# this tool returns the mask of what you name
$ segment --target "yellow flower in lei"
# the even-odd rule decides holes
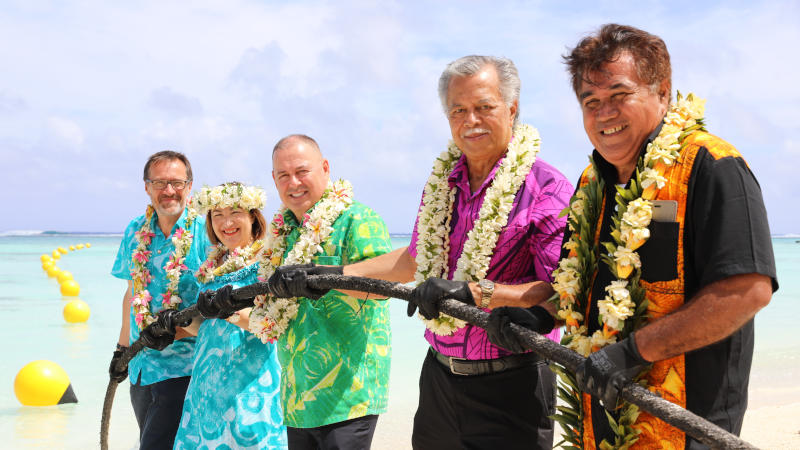
[[[269,225],[263,244],[264,249],[260,256],[259,280],[266,281],[282,263],[286,265],[305,264],[310,263],[315,255],[323,251],[322,245],[334,230],[332,226],[336,220],[353,202],[352,185],[344,179],[329,183],[321,199],[303,219],[299,238],[284,260],[283,255],[286,249],[286,239],[291,230],[283,218],[288,208],[282,206]],[[265,343],[276,341],[285,331],[298,312],[297,298],[282,299],[264,295],[255,298],[255,305],[250,315],[249,329]]]
[[[514,128],[513,137],[503,161],[497,171],[491,185],[487,190],[473,229],[469,231],[463,250],[458,260],[453,280],[468,281],[478,281],[484,279],[501,230],[506,224],[515,197],[536,159],[540,146],[539,132],[531,125],[521,124]],[[451,140],[447,149],[435,160],[432,172],[425,186],[422,204],[418,217],[416,256],[417,269],[414,280],[418,283],[432,277],[446,277],[449,271],[448,266],[450,223],[456,190],[450,187],[448,179],[462,152]],[[428,329],[438,335],[449,335],[466,325],[465,321],[441,313],[439,318],[431,320],[422,319]]]
[[[555,295],[552,300],[557,306],[559,318],[565,320],[566,326],[562,344],[585,356],[617,341],[644,325],[647,302],[644,289],[640,286],[641,262],[636,250],[650,238],[648,226],[652,218],[652,201],[666,182],[664,172],[673,165],[683,147],[683,140],[695,130],[703,130],[704,101],[690,94],[684,98],[678,91],[676,99],[670,106],[659,134],[647,147],[644,157],[640,159],[629,188],[618,187],[616,196],[617,212],[613,218],[612,231],[613,242],[602,242],[603,253],[594,243],[605,183],[598,175],[592,159],[587,174],[588,183],[578,190],[562,214],[569,213],[568,227],[573,234],[564,246],[570,254],[562,259],[553,274]],[[564,441],[578,448],[583,448],[583,416],[581,395],[573,375],[559,366],[553,366],[565,386],[559,389],[559,397],[567,404],[557,412],[556,418],[567,430]],[[597,270],[599,256],[617,279],[605,287],[607,295],[597,303],[603,327],[589,336],[583,313],[587,311],[592,279]],[[615,444],[624,447],[634,443],[639,432],[632,427],[640,413],[635,405],[624,403],[618,420],[612,423],[616,435]],[[611,447],[604,441],[600,448]]]
[[[156,320],[150,306],[153,297],[146,288],[153,278],[146,266],[153,252],[148,249],[152,239],[155,235],[150,224],[155,213],[153,206],[148,205],[142,227],[134,233],[134,237],[138,244],[132,255],[133,268],[131,272],[133,287],[133,296],[130,301],[135,313],[135,321],[140,330]],[[193,237],[192,233],[188,231],[197,215],[196,211],[190,207],[187,214],[184,227],[178,227],[171,237],[172,242],[175,249],[164,268],[166,272],[167,286],[166,292],[162,296],[162,309],[177,309],[182,300],[177,293],[178,286],[182,273],[189,268],[184,264],[186,255],[190,250]]]

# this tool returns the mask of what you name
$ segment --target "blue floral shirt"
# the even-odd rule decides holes
[[[192,359],[194,351],[195,337],[179,339],[160,352],[146,347],[130,361],[128,369],[131,383],[139,382],[144,386],[168,379],[189,376],[192,370]],[[183,309],[197,302],[198,286],[193,274],[204,260],[211,246],[207,235],[204,217],[196,217],[189,230],[193,235],[192,245],[184,261],[189,270],[184,272],[179,282],[178,295],[183,300],[178,309]],[[148,249],[153,252],[146,265],[153,278],[147,288],[153,298],[150,305],[154,314],[162,310],[161,296],[166,290],[166,273],[164,267],[175,249],[170,237],[164,235],[157,223],[157,215],[153,214],[150,225],[155,235]],[[115,277],[126,280],[132,280],[132,255],[138,244],[133,234],[142,227],[146,215],[141,215],[132,221],[125,230],[111,273]],[[135,316],[131,307],[130,316],[130,343],[139,338],[139,329],[135,321]],[[185,227],[187,211],[185,210],[171,231],[170,236],[180,227]]]

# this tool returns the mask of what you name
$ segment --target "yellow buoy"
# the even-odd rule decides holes
[[[91,244],[90,243],[86,243],[85,246],[86,248],[90,248],[91,246]]]
[[[58,251],[59,250],[54,250],[52,254],[52,258],[55,260],[56,260],[60,259],[61,255]]]
[[[61,283],[60,287],[60,291],[63,296],[71,297],[75,297],[79,295],[80,291],[80,287],[78,283],[73,279],[69,279]]]
[[[47,268],[51,268],[55,266],[55,262],[52,260],[47,260],[49,261],[44,261],[42,264],[42,269],[46,271],[49,269]]]
[[[47,261],[52,261],[52,257],[50,255],[46,254],[42,254],[40,257],[41,262],[43,263]]]
[[[38,360],[27,364],[19,371],[14,381],[14,392],[21,404],[28,406],[47,406],[68,403],[78,403],[66,372],[57,364],[51,361],[43,360]]]
[[[47,269],[45,269],[47,273],[48,277],[57,277],[58,275],[61,271],[57,266],[53,265],[54,266],[51,266]]]
[[[76,249],[74,245],[70,245],[69,248],[70,251],[74,251]]]
[[[64,319],[69,323],[80,323],[85,322],[89,319],[90,313],[89,305],[81,299],[70,300],[64,307],[63,312]]]
[[[60,284],[68,280],[72,280],[73,276],[69,271],[63,270],[58,273],[58,274],[56,278]]]
[[[84,248],[84,244],[78,244],[75,246],[76,250],[79,250]]]
[[[63,247],[58,247],[57,250],[62,254],[66,254],[68,251]]]

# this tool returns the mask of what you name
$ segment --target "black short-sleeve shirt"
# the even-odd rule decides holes
[[[772,246],[766,213],[759,184],[743,158],[730,156],[716,157],[712,149],[701,147],[695,159],[689,182],[684,229],[684,282],[687,304],[702,287],[737,274],[759,273],[771,278],[774,292],[778,287]],[[685,354],[687,409],[732,432],[739,433],[747,403],[747,391],[753,351],[754,329],[751,321],[722,341]],[[673,280],[677,274],[678,223],[652,221],[650,227],[651,237],[639,250],[642,263],[642,278],[647,281]],[[605,214],[601,225],[600,242],[612,241],[610,234],[615,205],[616,169],[595,150],[592,156],[605,184]],[[600,327],[596,300],[604,298],[604,289],[614,278],[606,264],[600,262],[592,293],[593,302],[586,322],[590,335]],[[602,407],[593,399],[593,417],[595,436],[598,443],[604,438],[614,441]],[[687,436],[687,448],[704,448],[701,444]],[[658,135],[659,126],[641,148],[643,154],[648,143]],[[564,242],[570,238],[566,232]]]

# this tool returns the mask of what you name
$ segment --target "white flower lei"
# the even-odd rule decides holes
[[[604,326],[589,336],[582,311],[586,310],[593,276],[597,269],[597,250],[594,245],[594,238],[601,209],[603,182],[598,176],[594,163],[587,171],[588,183],[579,189],[570,201],[568,225],[573,234],[563,247],[570,251],[553,273],[553,288],[557,293],[558,316],[566,322],[563,344],[584,356],[616,342],[618,336],[625,337],[643,325],[646,318],[646,301],[644,289],[640,286],[641,262],[636,250],[650,238],[648,226],[652,218],[652,201],[667,180],[663,175],[679,156],[685,138],[696,130],[703,130],[704,101],[690,94],[684,99],[679,91],[675,100],[670,106],[659,134],[648,146],[628,188],[617,187],[616,201],[617,211],[613,221],[611,235],[614,241],[602,243],[606,252],[599,255],[617,279],[605,287],[607,294],[604,299],[598,301],[599,316]],[[626,403],[616,427],[621,442],[631,442],[639,434],[631,426],[638,416],[638,407]],[[569,414],[559,411],[557,415],[565,418],[577,416],[579,425],[583,418],[582,410],[569,407]],[[557,370],[568,385],[575,386],[573,376],[562,370]],[[581,405],[580,394],[572,390],[572,404]],[[582,440],[567,440],[575,446],[582,447]]]
[[[194,197],[192,204],[193,208],[200,214],[205,215],[209,210],[217,208],[222,209],[229,207],[246,210],[261,209],[265,206],[266,201],[266,197],[263,189],[253,186],[247,186],[237,183],[226,183],[221,185],[213,187],[204,186]]]
[[[453,279],[463,281],[478,281],[485,278],[500,233],[506,224],[516,195],[535,161],[540,148],[540,138],[537,130],[530,125],[522,124],[514,128],[513,137],[506,154],[486,193],[473,229],[468,232],[462,253],[459,257]],[[451,140],[447,149],[435,160],[432,172],[424,189],[422,206],[418,215],[416,255],[417,270],[414,279],[418,283],[432,277],[446,277],[448,273],[449,239],[450,223],[456,190],[450,187],[448,179],[462,152]],[[431,320],[422,319],[428,329],[438,335],[450,335],[458,329],[466,325],[465,321],[441,313],[439,318]]]
[[[152,205],[148,205],[143,226],[133,235],[138,244],[132,255],[133,269],[131,273],[134,294],[130,301],[135,313],[135,321],[139,329],[143,329],[156,319],[150,307],[152,297],[147,288],[153,278],[146,266],[153,252],[147,249],[155,235],[150,224],[155,211]],[[191,247],[193,237],[192,233],[188,231],[197,215],[196,211],[189,207],[184,227],[178,227],[171,237],[175,250],[164,267],[166,271],[167,287],[166,291],[162,296],[162,309],[177,309],[182,300],[177,294],[178,285],[182,272],[189,269],[184,263],[186,255]]]
[[[264,250],[260,256],[259,280],[263,282],[268,280],[279,265],[309,264],[314,256],[323,251],[322,245],[334,230],[332,226],[335,221],[353,202],[352,185],[344,179],[329,183],[323,195],[310,212],[305,214],[302,222],[300,235],[291,251],[283,258],[286,247],[286,239],[291,230],[282,218],[288,209],[283,205],[268,226],[267,234],[264,240]],[[279,298],[263,295],[255,298],[255,306],[250,314],[249,329],[265,343],[272,342],[282,335],[296,316],[299,308],[297,298]]]

